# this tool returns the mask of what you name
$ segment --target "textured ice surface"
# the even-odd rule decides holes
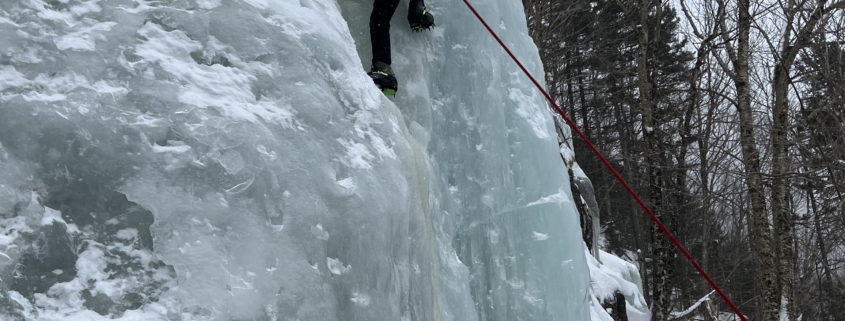
[[[69,320],[503,320],[587,320],[589,316],[589,275],[565,169],[558,153],[552,125],[541,98],[459,1],[428,0],[439,26],[430,33],[413,34],[407,26],[404,0],[393,20],[394,66],[401,88],[394,102],[384,98],[362,70],[369,65],[368,18],[372,0],[164,0],[10,0],[0,2],[0,139],[0,314],[5,319]],[[537,52],[527,35],[520,1],[497,0],[480,3],[479,8],[535,74],[542,73]]]

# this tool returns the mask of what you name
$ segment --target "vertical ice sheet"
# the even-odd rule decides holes
[[[0,185],[13,187],[2,194],[3,262],[0,309],[4,316],[41,318],[231,320],[275,319],[326,320],[586,320],[588,274],[564,171],[542,101],[459,2],[429,1],[440,25],[432,33],[412,34],[404,21],[404,1],[394,19],[395,68],[403,86],[395,105],[378,93],[362,70],[360,61],[369,60],[367,24],[371,1],[290,0],[200,1],[86,0],[52,1],[24,0],[0,2],[0,102],[0,141],[4,168],[20,168],[23,175],[0,174]],[[484,3],[479,9],[538,74],[540,63],[525,30],[519,0]],[[45,213],[61,218],[38,224]]]
[[[433,209],[433,216],[441,217],[444,232],[437,237],[451,237],[451,244],[460,259],[469,269],[470,289],[479,320],[585,320],[590,316],[587,311],[589,275],[585,268],[577,217],[572,206],[566,170],[558,154],[553,126],[544,106],[543,99],[461,1],[430,0],[425,2],[436,17],[437,27],[428,33],[410,33],[406,18],[407,3],[402,1],[392,21],[393,67],[401,84],[395,101],[416,140],[428,150],[436,179],[431,184],[439,206]],[[536,49],[528,35],[520,1],[475,1],[478,10],[535,75],[543,75]],[[356,42],[362,64],[368,67],[371,56],[367,21],[373,4],[370,0],[339,1]]]

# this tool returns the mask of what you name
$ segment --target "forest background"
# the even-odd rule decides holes
[[[553,97],[639,193],[750,320],[845,320],[845,182],[845,1],[811,0],[523,0],[530,31],[544,63],[546,85]],[[639,265],[653,320],[664,321],[700,300],[712,291],[595,158],[577,137],[573,146],[581,167],[592,180],[601,213],[602,248]],[[566,124],[557,118],[559,128]]]

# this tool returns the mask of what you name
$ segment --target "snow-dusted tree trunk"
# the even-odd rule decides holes
[[[778,288],[782,304],[787,304],[792,302],[794,296],[792,290],[794,283],[794,225],[793,214],[790,207],[791,201],[791,196],[789,184],[790,180],[786,175],[789,170],[788,154],[789,146],[788,134],[789,122],[788,92],[789,78],[789,67],[786,60],[775,66],[775,74],[773,86],[774,100],[773,107],[772,150],[772,207],[775,232],[775,257],[777,261],[779,283]],[[784,40],[788,40],[790,32],[786,31]],[[788,309],[785,305],[780,309]],[[793,319],[790,315],[789,320]]]
[[[781,310],[785,312],[782,316],[792,320],[796,320],[796,311],[791,307],[795,297],[795,251],[794,247],[795,235],[795,225],[794,216],[791,209],[790,172],[788,156],[792,143],[789,138],[790,126],[789,86],[792,80],[790,72],[801,49],[805,48],[816,34],[817,27],[825,21],[831,12],[842,7],[845,2],[839,1],[826,8],[828,0],[819,0],[814,7],[810,7],[806,2],[798,3],[794,0],[786,0],[781,3],[784,10],[786,25],[783,31],[780,48],[771,48],[775,54],[774,79],[772,86],[773,97],[772,112],[773,119],[771,139],[773,149],[772,154],[772,206],[775,237],[775,256],[777,260],[779,297],[782,305]],[[808,17],[801,15],[811,11]]]
[[[737,20],[736,43],[729,36],[733,32],[728,27],[727,14],[728,8],[725,0],[719,0],[718,24],[726,47],[726,52],[732,66],[732,71],[727,63],[720,60],[721,64],[731,76],[735,86],[736,94],[735,106],[739,116],[740,138],[746,182],[751,208],[751,241],[757,267],[757,287],[762,291],[759,303],[762,320],[777,320],[780,303],[777,287],[776,267],[772,249],[772,238],[765,198],[760,158],[755,139],[755,133],[751,102],[749,74],[751,17],[750,10],[751,0],[737,0]],[[720,58],[718,52],[715,57]]]
[[[617,291],[614,294],[614,300],[607,300],[602,303],[602,306],[607,312],[608,310],[611,317],[614,321],[628,321],[626,302],[625,296],[621,292]]]
[[[663,172],[661,164],[661,150],[659,141],[655,114],[654,87],[654,80],[650,66],[656,65],[650,45],[650,36],[652,32],[649,21],[653,18],[659,28],[661,17],[660,11],[662,7],[659,1],[642,0],[637,3],[638,19],[632,25],[636,30],[637,34],[638,46],[636,54],[639,107],[642,115],[643,137],[646,148],[645,153],[645,158],[647,170],[648,192],[652,210],[659,219],[663,220],[663,191],[664,187]],[[661,230],[655,225],[651,225],[652,255],[653,260],[652,267],[652,320],[663,321],[668,318],[671,295],[669,284],[669,279],[671,263],[669,256],[669,246]],[[654,17],[650,17],[649,13],[652,8],[656,8],[657,12]],[[653,34],[660,35],[659,30]]]

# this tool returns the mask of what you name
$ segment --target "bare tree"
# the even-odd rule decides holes
[[[773,119],[771,137],[773,151],[772,156],[772,208],[776,240],[775,255],[777,259],[779,297],[790,306],[781,308],[789,309],[788,316],[790,320],[796,319],[795,310],[791,307],[795,295],[793,291],[795,282],[794,215],[790,207],[792,203],[790,189],[790,172],[788,156],[792,143],[789,135],[791,131],[790,119],[789,86],[792,81],[791,71],[799,52],[810,44],[819,27],[830,17],[832,12],[845,6],[845,0],[829,4],[827,0],[781,0],[780,3],[786,23],[778,46],[772,45],[775,56],[774,79],[772,86],[773,99],[772,108]]]
[[[845,65],[845,59],[830,57],[845,37],[845,21],[842,17],[843,0],[680,0],[693,42],[695,60],[678,60],[688,69],[680,72],[665,64],[676,57],[665,54],[665,43],[684,43],[664,35],[665,18],[674,14],[669,3],[661,0],[572,0],[556,1],[524,0],[532,34],[539,46],[551,92],[633,185],[648,198],[659,217],[676,231],[680,240],[699,250],[703,264],[719,281],[730,281],[725,287],[740,299],[743,308],[760,320],[775,320],[783,310],[790,319],[836,319],[833,306],[845,292],[841,279],[845,270],[845,238],[838,231],[845,227],[845,161],[845,118],[845,73],[836,74],[835,69]],[[689,281],[692,272],[673,261],[668,244],[656,228],[647,233],[645,217],[633,210],[631,201],[587,158],[579,162],[593,180],[602,210],[610,218],[603,223],[608,246],[618,253],[645,253],[631,256],[641,263],[646,295],[658,320],[665,320],[672,307],[688,306],[706,294],[704,284]],[[572,147],[579,152],[578,141]]]

